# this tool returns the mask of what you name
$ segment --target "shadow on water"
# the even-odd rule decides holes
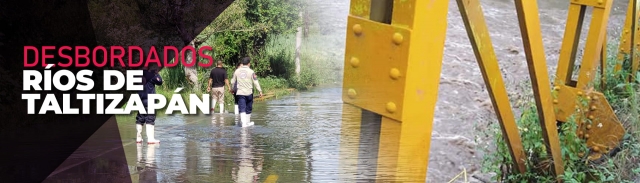
[[[262,182],[277,176],[278,182],[312,182],[337,180],[337,174],[341,173],[339,165],[340,139],[340,129],[342,114],[341,88],[340,87],[317,88],[308,92],[297,93],[272,101],[255,103],[252,116],[255,126],[243,128],[236,126],[236,121],[240,118],[233,114],[191,115],[181,115],[159,116],[156,122],[156,136],[162,143],[155,145],[135,144],[135,122],[133,118],[119,118],[118,122],[125,144],[125,150],[134,182]],[[143,128],[143,137],[146,138]]]

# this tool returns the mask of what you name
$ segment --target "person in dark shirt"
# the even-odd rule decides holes
[[[136,126],[137,134],[136,143],[142,143],[142,138],[141,134],[142,130],[142,126],[145,125],[146,129],[147,137],[147,142],[150,144],[159,143],[160,141],[154,138],[154,128],[156,116],[155,114],[149,114],[148,107],[148,94],[156,94],[155,85],[163,85],[163,80],[159,74],[157,69],[153,69],[147,70],[146,68],[143,72],[142,82],[143,84],[143,90],[139,91],[138,90],[138,94],[142,101],[144,107],[147,114],[141,114],[139,111],[136,117]]]
[[[222,61],[218,61],[217,66],[213,69],[211,71],[207,88],[207,92],[211,92],[211,110],[214,111],[215,105],[217,103],[219,103],[219,107],[220,113],[224,113],[224,91],[225,93],[224,87],[226,83],[227,88],[230,88],[226,70],[223,67]]]

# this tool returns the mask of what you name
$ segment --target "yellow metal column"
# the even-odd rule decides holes
[[[377,170],[376,179],[380,182],[385,182],[388,180],[393,180],[395,176],[397,167],[398,151],[400,143],[400,138],[402,123],[395,120],[389,118],[383,117],[381,121],[381,124],[377,165]]]
[[[345,57],[345,72],[343,91],[343,102],[374,113],[381,115],[381,122],[376,177],[383,181],[398,181],[402,182],[425,181],[427,171],[432,125],[439,83],[447,21],[448,1],[397,0],[393,2],[393,10],[390,24],[383,22],[387,18],[374,12],[388,8],[384,2],[361,0],[352,0],[351,11],[348,21],[347,43]]]
[[[417,0],[395,0],[394,5],[392,22],[397,32],[392,36],[395,43],[408,47],[409,51],[407,62],[407,68],[405,74],[401,74],[406,80],[404,87],[403,98],[404,108],[402,108],[400,143],[398,150],[398,156],[396,180],[402,182],[425,181],[429,156],[432,127],[439,84],[447,25],[448,1],[440,0],[433,1]],[[406,33],[399,32],[404,28],[411,31]]]
[[[629,53],[631,49],[629,44],[631,40],[634,21],[633,20],[635,16],[634,15],[634,4],[637,0],[629,0],[625,22],[625,24],[623,28],[619,42],[619,49],[617,58],[617,62],[614,69],[616,72],[621,70],[625,60],[629,54]]]
[[[625,59],[633,63],[634,58],[633,56],[636,49],[632,49],[632,45],[634,44],[638,27],[637,23],[638,19],[638,7],[640,4],[637,3],[637,0],[629,0],[629,1],[625,23],[621,36],[620,40],[618,56],[618,62],[615,67],[614,71],[620,71],[624,65]]]
[[[639,19],[640,21],[640,13],[638,13],[640,10],[640,3],[637,2],[637,0],[630,0],[634,2],[633,15],[634,15],[632,31],[631,37],[632,36],[631,40],[629,40],[629,44],[631,44],[630,58],[631,60],[632,65],[631,70],[631,75],[630,79],[637,79],[636,77],[636,73],[638,70],[640,59],[640,26],[638,22]]]
[[[606,85],[607,64],[608,54],[607,56],[608,45],[607,40],[608,38],[606,30],[605,33],[605,38],[603,41],[603,46],[600,57],[600,66],[601,86],[600,90],[604,90]]]
[[[458,5],[461,14],[477,60],[481,70],[485,84],[492,100],[493,107],[500,123],[504,138],[510,150],[510,155],[514,161],[514,165],[520,173],[525,173],[525,162],[526,159],[517,125],[513,114],[507,92],[503,80],[499,66],[492,44],[479,0],[457,0]]]
[[[578,4],[570,4],[569,6],[568,15],[564,36],[560,53],[555,82],[553,82],[557,85],[571,85],[571,77],[573,72],[578,44],[584,18],[586,7]]]
[[[587,85],[594,81],[595,75],[596,65],[594,64],[598,63],[602,48],[605,36],[605,32],[607,27],[608,18],[610,13],[611,5],[614,0],[597,0],[598,4],[594,6],[592,14],[592,18],[590,22],[590,26],[589,31],[584,50],[586,50],[583,56],[583,59],[581,64],[580,73],[577,83],[576,88],[586,89]]]
[[[529,72],[533,88],[540,123],[547,151],[551,155],[553,162],[553,171],[557,177],[563,174],[564,170],[556,123],[556,118],[552,101],[551,90],[550,88],[544,49],[542,42],[541,31],[539,19],[537,2],[528,0],[516,0],[515,4],[518,16],[522,38],[526,55]]]
[[[556,120],[562,122],[568,122],[572,117],[578,126],[577,135],[585,140],[590,150],[589,159],[598,159],[618,145],[624,134],[624,129],[603,94],[596,91],[591,84],[602,78],[595,79],[598,62],[602,68],[607,61],[604,57],[606,40],[606,27],[613,0],[580,0],[578,1],[571,1],[566,30],[557,71],[557,77],[554,89],[557,95],[553,102]],[[587,38],[580,70],[577,81],[571,80],[572,66],[575,61],[576,44],[579,39],[580,25],[584,17],[584,9],[589,6],[593,8],[592,17]],[[633,40],[633,31],[625,31],[621,45],[621,54],[624,54],[624,50],[634,50],[632,49],[625,49],[625,45]],[[627,21],[627,26],[635,27],[632,22]],[[540,52],[533,56],[544,54]],[[629,44],[626,48],[632,48]],[[602,74],[606,73],[601,69]]]

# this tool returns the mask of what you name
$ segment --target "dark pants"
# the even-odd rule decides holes
[[[146,124],[155,125],[155,121],[156,117],[155,113],[153,114],[141,114],[139,111],[136,117],[136,124],[140,124],[142,125]],[[142,101],[144,108],[147,113],[149,113],[148,108],[147,102],[149,102],[145,99],[142,100]]]
[[[234,98],[234,104],[237,105],[238,105],[238,95],[237,95],[234,93],[232,94]]]
[[[238,101],[239,112],[241,113],[244,112],[247,114],[251,114],[253,101],[253,96],[252,94],[247,96],[241,95],[237,95]]]

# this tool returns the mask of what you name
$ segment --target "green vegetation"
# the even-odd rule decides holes
[[[565,172],[562,178],[564,182],[636,182],[640,174],[640,130],[640,100],[638,96],[638,81],[630,82],[626,79],[630,76],[628,64],[629,59],[625,59],[625,66],[622,71],[614,73],[613,68],[617,60],[615,55],[609,55],[605,86],[602,92],[605,96],[625,128],[626,133],[617,153],[612,156],[608,156],[596,161],[589,161],[583,154],[588,154],[589,149],[585,146],[585,141],[576,135],[576,123],[571,119],[567,123],[562,123],[559,129],[559,136]],[[511,158],[498,123],[491,123],[483,135],[484,138],[490,139],[494,142],[483,147],[487,154],[483,162],[483,173],[496,173],[492,180],[504,182],[554,182],[555,178],[551,174],[551,161],[545,147],[536,107],[531,90],[530,82],[527,86],[520,86],[529,94],[519,94],[515,97],[516,105],[522,112],[521,118],[517,122],[527,158],[525,161],[527,170],[525,174],[518,174],[512,164]],[[617,49],[611,45],[608,53],[617,53]],[[600,88],[599,81],[594,87]],[[585,99],[578,99],[585,103]],[[636,78],[640,78],[638,73]]]
[[[313,33],[304,37],[300,53],[300,61],[301,71],[298,77],[295,72],[296,31],[298,27],[303,25],[303,17],[299,17],[299,12],[304,10],[305,4],[295,0],[276,1],[272,0],[238,0],[233,3],[216,19],[197,36],[194,42],[197,47],[209,45],[214,49],[208,54],[213,55],[215,61],[222,61],[230,79],[236,66],[243,57],[247,56],[252,59],[251,67],[258,75],[261,86],[266,96],[279,96],[288,94],[292,89],[305,90],[317,85],[335,81],[339,79],[336,74],[339,69],[321,66],[326,65],[332,65],[330,59],[339,61],[343,58],[328,57],[324,50],[320,49],[322,40]],[[158,93],[165,95],[168,101],[177,87],[185,88],[181,93],[188,106],[188,94],[194,93],[200,95],[206,92],[209,74],[212,68],[197,67],[199,85],[194,84],[185,77],[186,72],[184,67],[180,64],[176,67],[163,69],[160,73],[166,83],[157,89]],[[233,99],[230,93],[225,93],[225,104],[233,106]],[[315,27],[303,29],[317,31]],[[226,107],[230,112],[234,107]],[[335,73],[327,74],[329,70]]]

